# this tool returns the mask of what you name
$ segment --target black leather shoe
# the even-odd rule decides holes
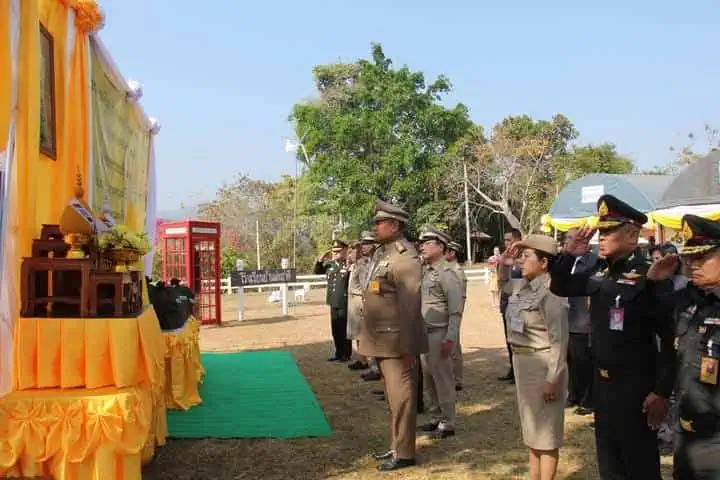
[[[505,375],[497,378],[500,381],[514,381],[514,372],[515,371],[511,370]]]
[[[327,359],[328,362],[336,362],[340,361],[340,358],[336,356],[333,356]]]
[[[585,416],[593,414],[593,409],[581,406],[577,407],[574,412],[576,415]]]
[[[353,370],[365,370],[369,368],[369,364],[360,361],[356,361],[348,365],[348,369]]]
[[[371,371],[365,373],[361,375],[361,378],[365,381],[378,381],[382,378],[379,372]]]
[[[427,437],[434,439],[442,439],[450,437],[455,436],[455,432],[454,430],[446,429],[437,429],[427,434]]]
[[[393,450],[389,450],[384,452],[379,453],[375,453],[373,454],[373,458],[379,461],[391,459],[394,457],[394,452]]]
[[[418,429],[425,432],[433,432],[437,430],[440,422],[434,421],[430,422],[419,426]]]
[[[391,471],[409,467],[416,465],[416,459],[406,459],[392,458],[382,463],[377,467],[378,471]]]

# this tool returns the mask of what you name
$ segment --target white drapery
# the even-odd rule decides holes
[[[148,188],[146,206],[146,214],[145,229],[151,244],[151,248],[149,253],[145,255],[144,262],[145,276],[152,276],[154,254],[154,250],[156,230],[156,204],[157,200],[156,181],[155,137],[156,130],[151,130],[150,146],[149,151],[148,180]]]
[[[0,159],[3,169],[3,180],[0,210],[0,283],[3,287],[0,291],[0,396],[7,394],[12,388],[13,334],[13,324],[17,309],[15,300],[18,286],[15,278],[6,266],[13,262],[17,262],[19,257],[15,232],[17,223],[16,206],[9,204],[9,192],[17,188],[13,178],[13,165],[16,160],[15,155],[15,121],[17,109],[17,87],[19,48],[20,0],[11,0],[10,5],[10,12],[0,12],[1,15],[9,14],[11,24],[10,39],[0,39],[0,41],[9,41],[11,50],[11,106],[9,131],[0,133],[8,136],[7,146],[4,152],[0,152]]]

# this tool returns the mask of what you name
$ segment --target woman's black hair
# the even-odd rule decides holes
[[[548,271],[550,271],[552,268],[557,258],[557,255],[551,254],[540,250],[534,249],[533,249],[538,259],[538,260],[542,261],[543,259],[547,260]]]

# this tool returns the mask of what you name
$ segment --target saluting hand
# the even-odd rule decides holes
[[[653,262],[647,273],[647,279],[654,281],[663,281],[672,277],[679,264],[679,256],[676,254],[667,254],[667,255]]]
[[[572,256],[579,257],[587,254],[590,250],[589,243],[596,231],[596,229],[586,225],[577,233],[575,237],[571,238],[565,246],[564,251],[565,252]]]
[[[642,411],[647,415],[648,426],[653,430],[658,428],[665,418],[668,412],[668,400],[652,392],[646,397],[643,403],[643,407]]]

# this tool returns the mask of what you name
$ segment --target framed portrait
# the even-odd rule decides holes
[[[52,159],[55,160],[57,156],[56,121],[55,96],[54,65],[54,40],[51,34],[40,24],[40,152]]]

